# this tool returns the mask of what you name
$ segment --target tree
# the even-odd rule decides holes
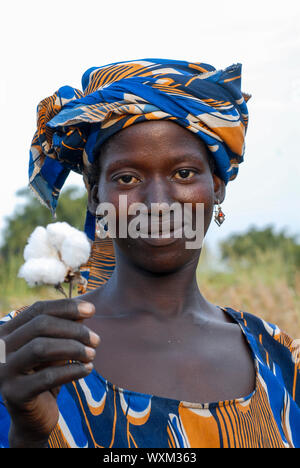
[[[232,235],[225,241],[221,242],[220,246],[222,258],[225,260],[238,260],[245,261],[249,264],[256,262],[262,253],[271,252],[275,252],[280,255],[285,262],[295,266],[296,269],[300,268],[300,245],[296,236],[287,235],[285,231],[283,230],[278,233],[275,233],[274,226],[270,225],[263,229],[258,229],[252,226],[245,234],[236,234]]]

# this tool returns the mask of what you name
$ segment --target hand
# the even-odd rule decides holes
[[[67,299],[54,301],[37,302],[11,320],[0,326],[0,337],[6,344],[6,364],[0,364],[0,392],[11,418],[11,425],[9,437],[11,447],[39,447],[46,446],[49,436],[57,423],[59,414],[56,400],[60,386],[75,380],[86,377],[93,369],[92,362],[95,356],[95,349],[101,341],[99,337],[81,322],[95,314],[95,308],[93,304],[76,299]]]

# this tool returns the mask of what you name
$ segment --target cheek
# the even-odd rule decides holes
[[[179,202],[181,205],[186,203],[192,205],[192,212],[195,213],[197,204],[202,203],[204,206],[204,229],[206,233],[212,217],[214,204],[214,187],[213,178],[207,176],[200,179],[197,183],[189,184],[180,184],[174,185],[169,193],[170,197],[170,202]],[[104,181],[99,184],[99,190],[98,195],[101,202],[111,203],[114,207],[117,226],[119,223],[120,219],[124,217],[129,222],[132,216],[128,216],[128,207],[134,203],[143,202],[144,198],[142,194],[135,190],[126,192],[118,191],[108,183]]]
[[[197,204],[203,204],[203,213],[204,235],[205,235],[210,225],[213,213],[214,203],[214,184],[212,178],[206,179],[196,184],[184,185],[180,186],[176,188],[176,200],[183,204],[186,203],[192,204],[193,222],[193,229],[197,229],[197,221],[199,224],[199,219],[196,215],[196,210]]]
[[[205,182],[201,182],[193,184],[188,185],[177,186],[172,197],[181,203],[192,203],[193,207],[195,207],[197,203],[204,203],[204,211],[210,212],[213,206],[214,202],[214,188],[213,179],[209,180],[205,180]]]
[[[116,224],[117,233],[119,230],[119,225],[122,221],[123,226],[128,224],[131,218],[128,214],[128,209],[131,204],[139,201],[137,198],[137,194],[132,192],[125,193],[125,190],[123,193],[110,186],[110,184],[104,183],[100,189],[99,188],[98,197],[101,203],[109,203],[111,206],[111,212]]]

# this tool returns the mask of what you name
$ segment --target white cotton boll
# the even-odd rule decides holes
[[[50,243],[47,232],[45,228],[40,226],[33,231],[28,240],[28,244],[26,246],[24,250],[24,257],[25,261],[26,261],[32,258],[51,257],[58,259],[58,254],[57,252]]]
[[[73,269],[77,269],[88,261],[90,255],[91,247],[87,237],[83,232],[74,229],[72,233],[69,237],[65,239],[62,245],[61,252],[61,256],[63,261],[69,266]]]
[[[62,245],[65,239],[72,235],[73,231],[77,231],[71,226],[65,222],[58,222],[50,224],[48,224],[46,229],[48,234],[50,243],[59,251],[61,251]]]
[[[52,259],[54,258],[46,259],[46,261],[43,268],[43,281],[44,283],[56,285],[56,284],[64,282],[66,274],[67,274],[68,270],[67,266],[62,262],[58,260]]]
[[[47,284],[56,285],[63,282],[68,270],[66,265],[62,262],[54,258],[32,258],[27,260],[24,265],[20,269],[18,275],[20,278],[24,278],[29,285],[29,286],[33,286],[43,284]]]

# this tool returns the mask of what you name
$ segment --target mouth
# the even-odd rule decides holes
[[[174,229],[174,227],[169,230],[165,233],[163,233],[161,229],[157,232],[151,234],[151,232],[147,232],[147,235],[142,235],[139,237],[143,240],[142,241],[149,245],[158,247],[159,246],[167,246],[173,244],[177,241],[182,238],[182,228],[180,225],[180,228]]]
[[[127,228],[128,236],[134,239],[140,239],[145,244],[157,247],[169,246],[175,243],[180,239],[186,239],[186,235],[189,231],[185,229],[190,227],[191,220],[182,219],[182,216],[172,216],[171,218],[167,216],[158,216],[154,215],[150,216],[145,214],[146,215],[139,215],[138,222],[139,223],[133,222],[134,217],[130,220]]]
[[[173,236],[173,233],[177,232],[183,229],[182,219],[162,219],[154,216],[151,218],[146,217],[141,219],[140,224],[137,229],[142,237],[168,237]]]
[[[168,246],[175,243],[178,239],[176,238],[142,238],[142,241],[149,245],[157,247],[162,246]]]

